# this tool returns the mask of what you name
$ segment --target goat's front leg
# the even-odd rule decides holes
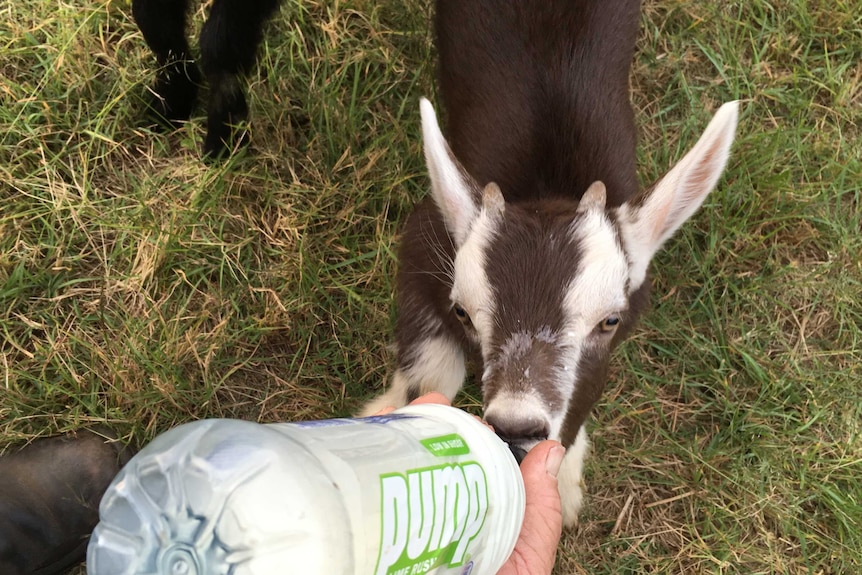
[[[247,134],[237,137],[234,131],[235,126],[247,118],[248,111],[242,79],[255,65],[257,50],[262,38],[262,27],[278,6],[278,0],[214,0],[208,19],[201,30],[200,41],[202,63],[210,88],[207,117],[207,133],[204,145],[204,154],[209,157],[221,157],[235,145],[247,143]]]
[[[133,0],[132,9],[135,20],[147,44],[156,56],[158,66],[155,83],[151,91],[152,95],[147,102],[148,113],[156,124],[175,126],[180,122],[188,119],[196,103],[201,75],[190,54],[189,46],[185,35],[188,6],[188,0]]]
[[[582,507],[584,486],[583,473],[584,462],[589,450],[589,441],[584,425],[579,431],[573,444],[568,447],[564,457],[557,477],[562,506],[563,523],[565,527],[573,527],[577,525],[579,513]]]
[[[438,335],[423,339],[411,345],[408,353],[398,353],[406,358],[399,361],[399,365],[392,379],[392,383],[387,391],[364,406],[360,415],[367,416],[375,413],[388,406],[402,407],[424,394],[434,391],[440,392],[452,401],[462,386],[466,372],[463,352],[457,342],[444,335]]]
[[[368,403],[360,412],[364,415],[371,414],[386,406],[402,407],[425,393],[437,391],[452,400],[463,384],[466,373],[465,354],[470,347],[462,325],[453,313],[449,295],[451,289],[452,265],[454,258],[454,245],[445,241],[439,246],[435,240],[448,237],[448,233],[432,199],[427,196],[408,218],[398,254],[400,263],[397,278],[398,315],[395,330],[397,353],[397,368],[389,388],[384,394]]]

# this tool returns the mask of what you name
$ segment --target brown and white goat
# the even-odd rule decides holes
[[[569,447],[559,477],[566,525],[575,524],[581,504],[581,474],[588,443],[583,423],[606,385],[609,356],[648,304],[648,264],[661,245],[696,211],[717,182],[726,164],[737,121],[737,103],[723,105],[693,149],[655,185],[639,193],[636,174],[636,137],[628,80],[638,28],[638,0],[439,0],[435,11],[441,97],[448,114],[448,144],[428,100],[421,101],[422,128],[432,194],[418,205],[408,221],[402,238],[398,279],[397,368],[389,391],[366,406],[366,414],[386,405],[402,406],[421,394],[435,390],[454,398],[466,375],[465,360],[474,359],[480,367],[485,418],[518,454],[549,437]]]

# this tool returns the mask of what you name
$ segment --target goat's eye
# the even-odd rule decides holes
[[[457,303],[453,305],[453,310],[456,316],[463,324],[467,325],[471,325],[471,320],[469,315],[462,306]]]
[[[600,331],[604,333],[612,333],[616,330],[620,323],[620,317],[617,315],[610,315],[603,320],[598,326]]]

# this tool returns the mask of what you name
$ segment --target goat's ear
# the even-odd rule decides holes
[[[630,237],[629,248],[633,253],[635,266],[645,275],[649,261],[662,245],[690,216],[694,214],[717,183],[725,167],[733,140],[738,118],[738,102],[734,101],[725,104],[719,109],[695,146],[668,172],[650,189],[636,199],[623,205],[623,214],[627,224],[627,233]]]
[[[480,196],[480,187],[466,172],[454,156],[449,147],[439,127],[433,105],[423,97],[420,103],[425,156],[432,188],[432,195],[457,248],[462,245],[467,236],[473,221],[478,214],[477,200]]]

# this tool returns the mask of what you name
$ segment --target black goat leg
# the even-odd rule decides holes
[[[247,118],[248,110],[243,87],[243,78],[255,65],[258,46],[262,38],[262,27],[278,6],[278,0],[214,0],[209,17],[201,32],[200,41],[202,65],[210,87],[208,107],[207,133],[204,145],[204,155],[210,158],[217,158],[222,156],[236,145],[247,143],[247,134],[237,137],[234,131],[236,125]]]
[[[157,123],[175,126],[180,122],[188,119],[196,103],[201,74],[191,56],[185,33],[189,0],[133,0],[132,9],[135,20],[146,42],[155,55],[158,65],[156,80],[152,90],[152,96],[148,104],[148,112]]]

